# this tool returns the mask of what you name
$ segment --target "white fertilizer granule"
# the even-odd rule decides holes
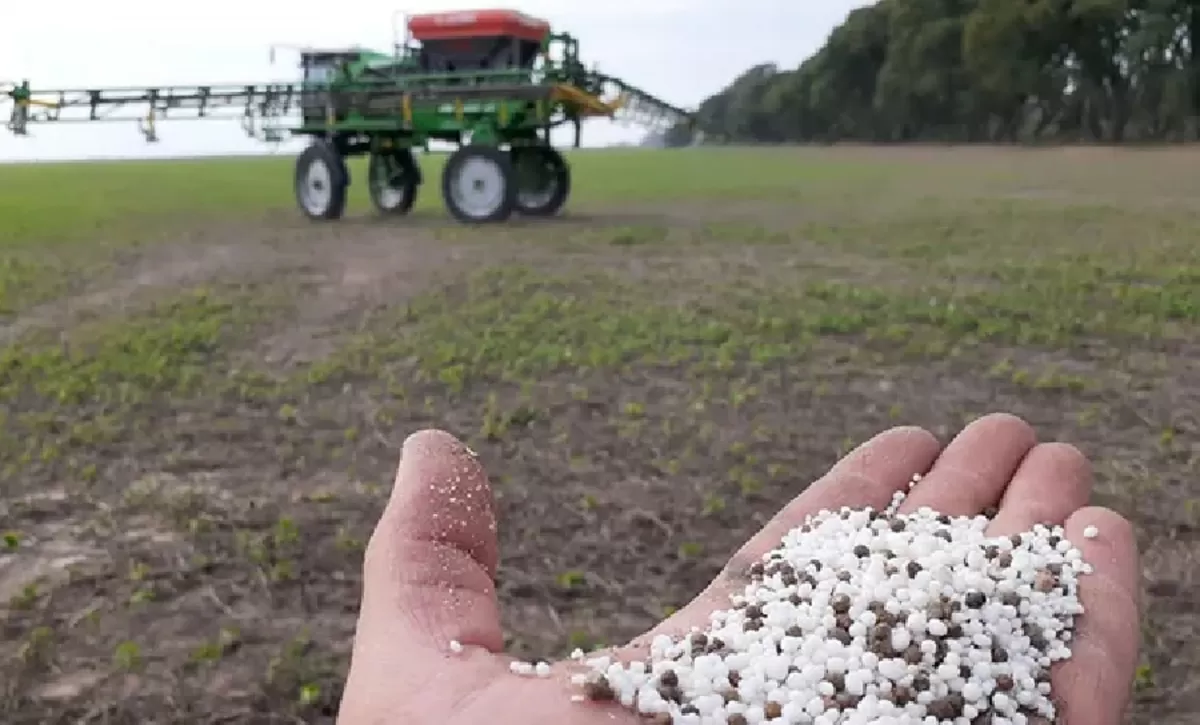
[[[520,661],[510,662],[509,668],[512,673],[523,676],[533,676],[535,673],[535,665],[532,663]]]
[[[924,507],[911,515],[895,513],[905,494],[899,493],[886,511],[852,510],[819,513],[785,536],[780,546],[749,568],[750,584],[732,599],[733,608],[712,613],[709,625],[682,639],[660,636],[652,640],[649,662],[619,663],[600,656],[585,661],[590,672],[573,678],[587,701],[617,701],[657,725],[1026,725],[1033,716],[1055,719],[1048,668],[1068,656],[1075,618],[1084,611],[1078,598],[1078,577],[1092,570],[1059,527],[1035,526],[1032,531],[1008,537],[986,537],[987,517],[947,517]]]

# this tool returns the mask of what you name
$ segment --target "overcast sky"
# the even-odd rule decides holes
[[[282,50],[271,66],[268,47],[274,44],[326,46],[362,45],[385,50],[392,46],[392,16],[398,8],[410,13],[476,8],[472,0],[426,0],[409,5],[400,0],[346,0],[332,5],[311,0],[208,0],[194,4],[144,0],[66,0],[31,2],[1,0],[0,23],[7,31],[0,45],[0,82],[27,78],[39,89],[295,80],[296,52]],[[855,0],[602,0],[596,3],[573,0],[512,0],[507,6],[548,19],[554,27],[579,36],[583,60],[679,105],[693,106],[752,65],[768,61],[792,68],[817,49],[851,9],[867,3]],[[28,138],[0,132],[0,161],[113,157],[256,153],[266,147],[245,137],[237,122],[178,122],[159,124],[160,143],[148,145],[133,124],[31,125]],[[585,145],[639,140],[643,132],[601,120],[585,125]],[[295,145],[280,147],[279,152],[293,153]]]

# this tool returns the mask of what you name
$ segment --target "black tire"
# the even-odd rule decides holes
[[[515,147],[511,150],[517,183],[516,211],[524,216],[547,217],[558,213],[569,197],[571,185],[570,167],[561,153],[551,146],[535,146]],[[535,166],[537,170],[531,172],[529,166]]]
[[[414,154],[411,149],[399,149],[389,153],[383,154],[371,153],[368,166],[369,190],[372,203],[379,212],[386,215],[403,215],[408,213],[415,204],[421,180],[420,170]]]
[[[326,140],[316,140],[297,157],[294,180],[294,190],[298,206],[305,215],[314,220],[339,220],[345,211],[349,178],[344,161],[333,145]]]
[[[509,154],[495,147],[477,145],[467,145],[456,150],[447,161],[442,174],[442,195],[448,212],[459,222],[473,224],[502,222],[508,219],[515,209],[517,191],[512,161]],[[472,208],[462,186],[471,181],[472,192],[479,192],[482,185],[489,184],[493,186],[488,199],[479,198],[479,207]]]

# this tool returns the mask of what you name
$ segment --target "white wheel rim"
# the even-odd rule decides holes
[[[500,165],[493,160],[477,157],[463,162],[450,186],[451,197],[456,207],[468,217],[478,219],[486,218],[501,208],[505,198],[507,180]]]
[[[406,200],[409,188],[404,184],[398,185],[392,183],[392,179],[396,177],[387,161],[379,158],[379,166],[375,169],[371,180],[372,188],[377,204],[385,210],[394,210],[403,205]]]
[[[404,203],[406,196],[406,189],[402,187],[398,187],[387,185],[381,185],[377,190],[377,194],[380,205],[386,209],[395,209],[399,207]]]
[[[324,160],[316,159],[309,164],[303,179],[301,189],[301,201],[307,211],[312,214],[323,214],[330,205],[333,193],[332,184],[332,176],[328,165]]]
[[[540,190],[518,190],[519,201],[523,207],[530,208],[540,208],[548,205],[558,191],[559,185],[559,180],[556,173]]]

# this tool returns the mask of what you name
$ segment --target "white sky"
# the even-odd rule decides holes
[[[345,0],[332,4],[310,0],[209,0],[198,3],[140,0],[45,0],[33,3],[1,0],[0,25],[8,31],[0,45],[0,82],[29,78],[36,89],[236,83],[295,80],[297,54],[281,50],[273,67],[269,62],[269,46],[276,44],[323,46],[361,45],[386,51],[392,47],[392,15],[399,9],[412,13],[492,6],[467,0],[429,0],[405,6],[402,0]],[[862,0],[536,0],[511,0],[508,6],[549,20],[555,28],[579,36],[583,61],[681,106],[692,107],[753,65],[772,61],[790,69],[820,47],[829,33]],[[159,123],[159,143],[146,145],[133,122],[30,126],[30,136],[17,139],[0,127],[0,161],[261,153],[271,148],[246,137],[236,121]],[[584,143],[588,146],[639,140],[645,131],[594,120],[584,127]],[[276,150],[294,153],[295,142]],[[0,105],[5,122],[10,106]]]

